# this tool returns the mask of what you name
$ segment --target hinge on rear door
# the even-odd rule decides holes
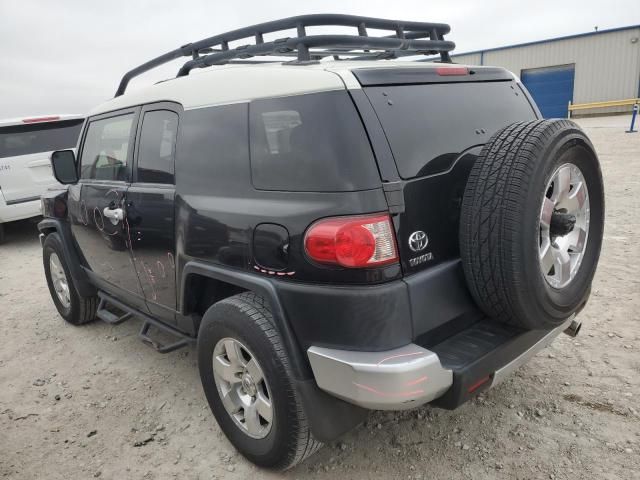
[[[389,208],[389,212],[392,214],[404,213],[405,209],[405,206],[403,190],[405,181],[394,181],[392,182],[383,182],[383,189]]]

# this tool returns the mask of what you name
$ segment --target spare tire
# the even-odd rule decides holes
[[[604,221],[604,191],[600,165],[592,144],[582,130],[573,121],[556,119],[514,123],[497,132],[484,146],[470,173],[465,190],[461,209],[460,248],[465,277],[473,297],[483,311],[496,320],[532,329],[546,329],[557,326],[583,306],[587,299],[601,249]]]

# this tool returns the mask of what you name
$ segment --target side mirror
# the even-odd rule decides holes
[[[73,184],[78,181],[78,177],[76,168],[75,155],[72,150],[60,150],[52,153],[51,160],[54,175],[57,181],[63,184]]]

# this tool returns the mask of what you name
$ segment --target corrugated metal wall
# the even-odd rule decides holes
[[[640,27],[609,32],[605,32],[573,38],[554,40],[537,44],[486,51],[482,53],[476,53],[452,56],[455,63],[475,65],[479,64],[501,66],[520,76],[522,70],[527,69],[560,65],[575,64],[574,103],[627,99],[639,96],[640,68]],[[629,111],[631,107],[619,107],[607,109],[585,110],[580,113],[602,113],[618,111]],[[632,44],[634,38],[638,39]]]

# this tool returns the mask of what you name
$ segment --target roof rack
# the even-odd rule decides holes
[[[296,16],[246,27],[187,44],[138,66],[124,75],[116,92],[115,97],[123,95],[130,80],[152,69],[184,56],[191,57],[178,72],[177,77],[188,75],[192,69],[229,63],[236,59],[243,59],[257,56],[298,57],[292,63],[303,64],[316,61],[329,56],[339,60],[341,56],[347,56],[351,59],[389,59],[409,55],[431,55],[439,53],[442,62],[451,63],[449,52],[455,48],[455,43],[442,38],[451,31],[448,24],[392,20],[340,14],[316,14]],[[357,35],[307,35],[305,27],[344,26],[357,28]],[[263,35],[294,28],[298,36],[282,38],[268,42],[264,41]],[[366,29],[387,30],[394,33],[387,36],[369,36]],[[229,42],[253,38],[253,43],[230,49]]]

